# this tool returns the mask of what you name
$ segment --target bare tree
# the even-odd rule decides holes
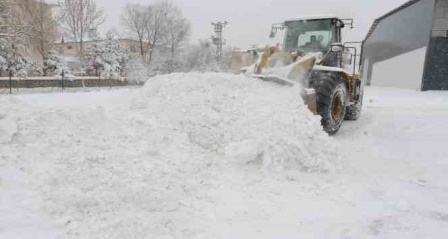
[[[63,17],[61,22],[63,27],[70,33],[70,37],[76,42],[79,42],[79,47],[77,43],[76,49],[81,60],[83,59],[84,45],[84,40],[88,35],[90,31],[95,30],[103,23],[104,19],[104,15],[103,11],[97,9],[96,4],[94,0],[64,0],[61,6]]]
[[[127,4],[121,17],[122,23],[127,31],[137,38],[139,42],[142,60],[145,60],[149,48],[146,45],[145,40],[147,36],[147,32],[149,23],[149,18],[147,8],[139,4]]]
[[[161,42],[165,37],[167,33],[167,26],[170,15],[175,9],[171,2],[167,1],[162,1],[164,2],[159,2],[152,4],[147,7],[147,14],[149,18],[147,26],[147,45],[151,52],[149,56],[149,64],[151,61],[153,56],[154,50]]]
[[[186,49],[186,53],[184,57],[185,67],[184,65],[186,71],[216,71],[216,72],[220,71],[218,62],[216,60],[216,55],[212,45],[209,40],[201,40],[196,44],[189,45],[188,49]]]
[[[170,49],[171,57],[174,57],[174,52],[175,54],[176,49],[189,40],[190,35],[191,31],[191,26],[188,20],[183,17],[180,11],[174,11],[168,20],[166,28],[166,33],[164,37],[164,42],[169,49]]]
[[[185,43],[189,40],[190,35],[191,31],[191,26],[188,20],[183,17],[181,11],[175,8],[171,12],[166,25],[166,33],[163,40],[165,47],[169,49],[170,55],[168,62],[168,71],[171,72],[174,70],[176,64],[175,55],[176,51]]]

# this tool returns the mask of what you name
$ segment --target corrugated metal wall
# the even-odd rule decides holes
[[[432,35],[429,47],[425,75],[423,83],[422,90],[448,90],[448,0],[438,0],[436,3],[433,26],[432,31]]]
[[[371,34],[366,40],[363,47],[363,60],[364,64],[368,61],[368,65],[363,65],[365,74],[363,77],[368,83],[371,83],[373,66],[378,63],[391,59],[418,49],[422,49],[428,47],[433,23],[434,8],[435,0],[420,0],[386,17],[379,21],[377,26]],[[423,69],[420,75],[414,76],[421,82],[423,79]],[[398,79],[391,76],[390,81]],[[424,62],[424,59],[418,59],[418,62]]]

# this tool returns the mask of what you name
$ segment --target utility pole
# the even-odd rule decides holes
[[[223,39],[223,33],[222,35],[223,29],[228,23],[229,22],[225,21],[223,22],[213,22],[211,23],[214,27],[215,36],[212,36],[212,44],[214,44],[216,46],[217,50],[217,55],[218,61],[221,61],[222,57],[222,53],[223,47],[226,43],[225,39]]]

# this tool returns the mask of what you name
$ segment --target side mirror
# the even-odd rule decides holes
[[[331,51],[335,52],[339,52],[343,51],[344,47],[345,46],[341,43],[332,43],[331,46]]]
[[[282,30],[286,27],[285,26],[283,23],[275,23],[277,24],[272,24],[270,36],[270,38],[275,38],[277,31]]]

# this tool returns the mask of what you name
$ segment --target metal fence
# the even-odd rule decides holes
[[[63,91],[69,88],[79,88],[102,87],[114,87],[121,86],[138,85],[137,83],[129,82],[126,78],[114,79],[106,79],[98,77],[92,76],[94,77],[89,76],[87,77],[77,77],[73,80],[61,79],[56,79],[53,77],[30,77],[26,78],[12,77],[0,77],[0,94],[13,94],[22,91],[39,91],[39,89],[42,91],[46,91],[45,89],[53,91],[58,90]]]

